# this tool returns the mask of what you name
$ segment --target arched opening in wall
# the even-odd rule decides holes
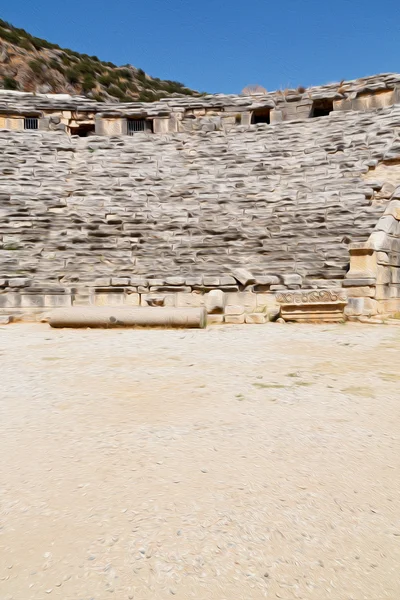
[[[320,117],[327,116],[333,111],[333,100],[320,99],[322,100],[314,100],[313,103],[310,115],[311,118],[316,118]]]
[[[81,124],[76,127],[70,127],[70,131],[71,135],[77,135],[80,137],[87,137],[90,135],[95,133],[95,125],[94,123],[92,124]]]
[[[258,124],[263,123],[270,124],[270,108],[261,108],[259,109],[255,109],[252,114],[251,120],[251,124]]]
[[[127,133],[130,137],[136,133],[143,132],[149,132],[154,133],[153,123],[153,119],[137,118],[127,118]]]

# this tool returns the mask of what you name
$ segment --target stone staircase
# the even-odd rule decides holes
[[[400,160],[400,106],[363,113],[333,113],[327,117],[272,126],[258,125],[227,132],[157,135],[138,134],[132,137],[92,137],[81,139],[54,132],[0,132],[1,163],[0,200],[0,278],[26,277],[39,289],[46,285],[75,286],[92,285],[99,278],[141,276],[154,278],[173,276],[223,276],[243,266],[256,275],[297,273],[303,277],[303,284],[333,285],[344,278],[349,264],[348,245],[366,240],[385,209],[386,200],[376,196],[385,182],[371,180],[372,168],[384,161],[389,165]]]

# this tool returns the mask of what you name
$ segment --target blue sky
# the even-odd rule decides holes
[[[1,0],[1,18],[38,36],[66,47],[119,64],[130,63],[156,77],[181,81],[192,88],[209,92],[239,93],[247,84],[258,83],[270,90],[301,85],[305,86],[389,71],[400,71],[400,0],[271,0],[198,0],[25,0],[12,2]]]

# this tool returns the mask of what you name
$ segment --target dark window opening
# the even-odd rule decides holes
[[[144,119],[130,118],[132,119],[127,119],[127,134],[131,136],[139,132],[153,132],[153,121]]]
[[[93,124],[80,124],[79,126],[75,127],[71,127],[70,130],[71,135],[77,135],[80,137],[87,137],[93,133],[95,133],[95,125]]]
[[[37,130],[38,128],[38,118],[34,117],[25,117],[24,120],[24,129],[27,130]]]
[[[333,110],[333,101],[329,100],[316,100],[313,102],[312,109],[310,115],[311,118],[316,118],[326,116],[330,114]]]
[[[253,111],[251,121],[252,124],[256,124],[263,123],[270,124],[270,109],[268,108],[261,108]]]

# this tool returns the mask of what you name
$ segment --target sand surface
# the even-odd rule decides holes
[[[282,325],[215,327],[204,331],[98,330],[52,330],[45,324],[1,326],[0,331],[0,600],[43,600],[49,598],[88,600],[164,600],[168,598],[207,600],[300,599],[309,600],[400,600],[400,327],[351,325],[310,326]]]

